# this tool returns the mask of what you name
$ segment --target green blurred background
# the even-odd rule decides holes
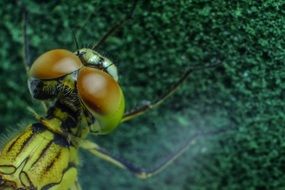
[[[125,93],[128,108],[132,108],[143,100],[153,100],[166,90],[168,86],[174,83],[188,66],[222,63],[218,68],[195,71],[177,93],[158,109],[151,111],[137,119],[123,125],[111,135],[94,138],[95,141],[115,154],[119,154],[140,166],[151,167],[176,150],[197,131],[203,132],[227,129],[225,132],[203,137],[182,156],[163,172],[153,178],[141,181],[129,173],[121,170],[81,150],[80,181],[84,190],[106,190],[110,189],[127,190],[170,190],[237,189],[285,189],[285,91],[285,50],[285,1],[279,0],[249,1],[211,0],[151,0],[139,2],[134,19],[109,39],[100,52],[111,59],[118,67],[120,74],[120,83]],[[111,25],[122,18],[131,6],[131,1],[61,1],[15,1],[1,0],[0,5],[1,9],[0,34],[1,47],[0,52],[0,93],[0,133],[5,134],[12,129],[19,129],[26,124],[33,121],[32,115],[27,109],[28,105],[43,114],[39,101],[32,100],[28,92],[22,56],[23,47],[22,34],[22,5],[25,5],[29,13],[29,24],[27,32],[29,39],[31,61],[47,50],[58,48],[64,48],[74,51],[75,47],[72,36],[72,31],[77,32],[81,47],[90,46],[104,34]]]

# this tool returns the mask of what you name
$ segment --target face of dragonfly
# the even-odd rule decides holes
[[[54,99],[59,99],[69,106],[73,110],[81,112],[85,108],[96,118],[100,124],[99,133],[108,133],[114,129],[119,123],[123,115],[125,106],[123,93],[117,81],[118,77],[116,67],[109,59],[105,58],[96,52],[90,49],[81,49],[75,54],[69,51],[61,49],[55,49],[47,52],[40,56],[33,64],[30,70],[29,88],[32,96],[37,99],[43,100]]]

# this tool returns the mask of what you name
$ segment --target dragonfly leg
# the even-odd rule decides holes
[[[163,170],[175,160],[180,156],[191,146],[195,145],[197,136],[193,136],[193,138],[192,138],[188,141],[180,148],[177,151],[170,155],[165,158],[160,162],[152,168],[147,169],[145,168],[139,167],[128,161],[119,156],[115,156],[105,149],[101,147],[95,143],[88,140],[84,140],[81,144],[80,147],[88,151],[97,157],[98,157],[122,169],[130,171],[132,173],[139,178],[144,179],[151,177],[156,174],[157,174]]]

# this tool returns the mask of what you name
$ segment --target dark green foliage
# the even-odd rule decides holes
[[[177,80],[186,67],[197,64],[222,63],[218,68],[199,71],[192,74],[180,90],[160,108],[122,126],[111,135],[93,139],[98,143],[116,153],[121,153],[130,160],[142,166],[151,166],[176,149],[196,131],[213,131],[218,129],[227,128],[226,132],[202,138],[171,166],[162,173],[149,180],[141,181],[128,173],[120,170],[82,151],[82,164],[80,178],[83,189],[142,189],[146,190],[157,189],[169,190],[236,189],[285,189],[285,139],[285,92],[285,52],[285,2],[281,0],[251,1],[245,0],[237,1],[183,0],[177,1],[165,0],[163,1],[145,1],[138,6],[134,19],[108,40],[101,49],[101,53],[111,58],[118,66],[120,73],[120,83],[123,87],[127,101],[127,107],[131,108],[142,100],[150,100],[158,96],[171,84]],[[27,89],[25,72],[21,55],[23,45],[21,27],[21,5],[25,5],[29,13],[28,35],[30,39],[30,55],[32,60],[47,50],[57,48],[76,49],[72,37],[72,30],[77,32],[81,46],[90,46],[99,39],[112,24],[122,18],[131,5],[131,1],[110,1],[99,1],[84,3],[80,1],[52,1],[48,3],[30,1],[14,4],[9,1],[0,1],[1,12],[0,33],[1,44],[0,57],[1,84],[0,89],[1,133],[5,133],[5,128],[15,128],[24,121],[31,121],[31,115],[27,110],[28,106],[41,110],[38,102],[31,100]]]

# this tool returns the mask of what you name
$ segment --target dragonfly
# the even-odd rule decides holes
[[[98,52],[99,47],[114,33],[133,17],[139,0],[135,0],[128,14],[120,21],[113,26],[103,35],[101,39],[90,48],[79,48],[75,33],[73,38],[78,49],[74,52],[64,49],[53,49],[42,54],[30,65],[27,59],[23,60],[29,77],[28,86],[32,97],[44,102],[49,102],[45,117],[34,112],[35,122],[29,124],[15,135],[10,137],[0,149],[0,189],[55,190],[80,190],[81,188],[78,177],[79,155],[78,150],[83,149],[100,158],[122,169],[129,171],[139,178],[144,179],[151,177],[159,173],[185,152],[190,146],[195,144],[196,140],[202,134],[195,134],[181,147],[163,161],[151,169],[139,167],[117,155],[113,155],[106,149],[88,139],[88,135],[104,135],[112,133],[119,125],[138,117],[148,111],[156,108],[176,92],[191,73],[196,70],[216,67],[216,65],[206,65],[187,69],[178,81],[171,86],[158,98],[126,111],[125,106],[125,97],[118,80],[118,73],[116,65],[109,59]],[[26,28],[27,12],[24,11],[24,40],[25,58],[28,52]]]

